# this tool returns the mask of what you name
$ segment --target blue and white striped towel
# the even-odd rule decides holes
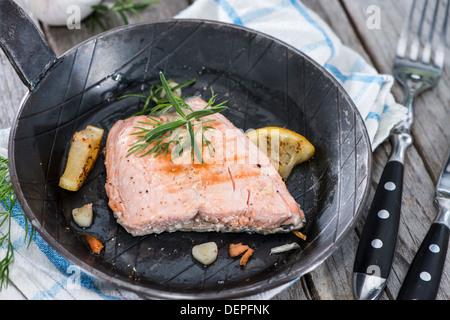
[[[197,0],[175,18],[199,18],[215,20],[242,25],[269,34],[286,42],[306,53],[332,73],[342,84],[354,101],[366,123],[373,149],[383,142],[395,124],[404,118],[405,108],[395,102],[390,90],[393,83],[392,76],[379,74],[359,55],[344,45],[329,27],[313,12],[297,0]],[[15,262],[10,268],[10,287],[14,286],[28,299],[139,299],[140,297],[87,274],[67,261],[48,245],[38,234],[29,247],[25,241],[24,220],[22,216],[13,219],[11,238],[15,249]],[[10,130],[0,130],[0,155],[6,156],[7,138]],[[10,293],[18,290],[4,289],[0,293],[0,299],[17,298]],[[278,293],[281,288],[256,296],[260,299],[267,299]],[[0,246],[0,257],[4,256],[6,248]],[[20,206],[16,205],[14,209],[16,214],[22,212]],[[6,231],[6,226],[1,226],[0,231],[2,237]]]
[[[22,299],[39,300],[50,299],[73,300],[124,299],[140,299],[135,293],[126,292],[88,274],[66,260],[45,242],[37,232],[29,246],[29,235],[25,240],[25,220],[20,207],[17,203],[13,209],[13,216],[10,237],[13,243],[14,251],[14,262],[10,267],[9,282],[8,286],[0,291],[0,300],[13,299]],[[0,248],[0,258],[4,257],[6,250],[6,244]],[[8,226],[4,225],[0,230],[0,237],[4,236]],[[3,204],[0,204],[0,212],[4,211]]]

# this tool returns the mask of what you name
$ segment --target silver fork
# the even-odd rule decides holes
[[[439,10],[442,4],[440,0],[433,1],[425,0],[417,30],[410,37],[410,31],[414,25],[413,21],[417,0],[414,0],[407,20],[404,25],[398,44],[393,67],[393,73],[396,79],[405,88],[405,97],[404,104],[407,108],[407,117],[392,130],[390,137],[392,150],[381,177],[371,206],[366,220],[357,251],[353,271],[353,289],[356,300],[376,300],[384,290],[390,271],[395,250],[400,218],[402,195],[404,163],[406,151],[412,144],[413,140],[410,131],[414,121],[413,107],[416,97],[422,92],[435,86],[438,82],[442,74],[444,65],[445,43],[450,0],[445,5],[445,11],[442,24],[438,25]],[[435,3],[433,10],[433,16],[428,34],[424,34],[427,8],[431,6],[429,2]],[[421,40],[426,35],[425,41]]]

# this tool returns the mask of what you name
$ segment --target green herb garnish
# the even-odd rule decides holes
[[[129,25],[129,22],[125,12],[130,12],[140,19],[140,17],[137,10],[142,9],[146,7],[151,4],[159,3],[159,1],[144,1],[133,4],[134,0],[116,0],[116,2],[110,5],[104,4],[93,5],[92,7],[94,11],[89,17],[91,28],[94,29],[96,23],[101,27],[103,31],[106,31],[107,29],[105,25],[101,20],[105,18],[109,18],[109,14],[115,14],[119,15],[122,19],[125,25]]]
[[[178,97],[173,94],[174,88],[170,87],[163,73],[160,71],[160,76],[162,87],[166,93],[164,97],[157,100],[158,104],[149,110],[148,117],[152,122],[140,122],[140,124],[151,126],[154,128],[135,127],[140,130],[132,134],[138,136],[135,142],[131,145],[127,156],[134,154],[140,154],[141,157],[152,154],[156,157],[160,155],[167,155],[170,146],[174,145],[172,154],[175,156],[180,156],[186,148],[190,149],[192,160],[197,158],[199,162],[203,164],[202,150],[206,146],[210,153],[213,148],[211,143],[205,135],[205,131],[216,129],[206,124],[213,120],[202,120],[203,117],[224,111],[228,108],[223,105],[227,101],[214,105],[216,96],[212,90],[212,96],[204,109],[194,111],[182,97]],[[163,124],[151,116],[157,116],[171,109],[174,108],[178,116],[174,121]],[[144,109],[147,113],[149,103],[152,98],[151,96],[144,96],[146,103]],[[201,132],[202,141],[200,147],[195,138]],[[152,92],[160,92],[159,87]]]
[[[17,199],[13,189],[9,174],[8,160],[0,156],[0,203],[3,204],[7,211],[4,212],[0,212],[0,227],[5,226],[6,230],[5,234],[0,237],[0,246],[6,247],[6,254],[0,262],[0,290],[8,285],[9,277],[9,268],[14,260],[14,250],[11,239],[11,235],[12,219],[17,216],[24,216],[25,220],[25,242],[29,234],[29,240],[28,244],[29,246],[36,232],[32,226],[30,231],[29,228],[28,220],[22,212],[18,214],[13,214],[13,209]]]
[[[145,100],[142,110],[132,115],[132,116],[143,115],[149,115],[153,108],[150,108],[150,104],[153,102],[159,105],[166,105],[163,107],[170,107],[171,105],[165,93],[164,87],[160,84],[153,84],[149,90],[149,95],[141,94],[130,94],[124,95],[118,98],[119,100],[124,98],[133,97],[146,99]],[[177,90],[194,83],[197,79],[191,79],[182,83],[171,86],[170,85],[172,94]],[[167,82],[168,84],[175,83],[174,81],[169,79]]]

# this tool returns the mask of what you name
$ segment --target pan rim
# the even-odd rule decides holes
[[[266,283],[259,282],[240,285],[238,291],[234,287],[215,291],[209,291],[205,293],[197,292],[195,294],[160,290],[146,286],[135,285],[119,278],[114,278],[91,266],[74,255],[63,247],[59,246],[59,242],[47,232],[39,222],[29,206],[19,185],[14,155],[15,149],[14,139],[18,125],[19,120],[28,98],[34,91],[28,91],[23,98],[16,114],[10,134],[8,151],[10,159],[9,163],[11,180],[19,202],[27,217],[40,235],[56,252],[87,273],[126,289],[149,298],[174,299],[227,299],[244,298],[285,285],[298,279],[303,275],[312,271],[326,260],[339,247],[350,232],[355,228],[369,195],[370,183],[366,183],[360,202],[356,208],[351,221],[339,235],[333,244],[329,246],[314,259],[314,263],[305,267],[295,269],[282,279],[278,277],[273,281]],[[259,31],[242,26],[205,19],[168,19],[154,22],[145,22],[119,27],[103,32],[80,43],[58,57],[56,64],[68,54],[88,43],[103,36],[129,29],[150,25],[185,22],[218,25],[251,33],[271,40],[287,48],[292,52],[303,57],[331,81],[337,88],[339,93],[345,98],[363,127],[362,134],[367,146],[367,173],[365,180],[370,182],[372,174],[372,157],[371,144],[365,124],[359,111],[347,92],[331,73],[307,55],[294,47],[278,39]],[[38,84],[34,90],[38,90]]]

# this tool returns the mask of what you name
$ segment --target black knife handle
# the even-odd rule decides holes
[[[411,264],[408,272],[404,280],[396,300],[435,300],[439,287],[448,247],[450,229],[446,225],[439,223],[433,223],[430,228],[414,258]]]
[[[402,196],[404,165],[398,161],[390,161],[386,164],[381,177],[374,198],[365,223],[355,258],[354,272],[377,276],[384,279],[387,279],[391,268],[399,226]]]

